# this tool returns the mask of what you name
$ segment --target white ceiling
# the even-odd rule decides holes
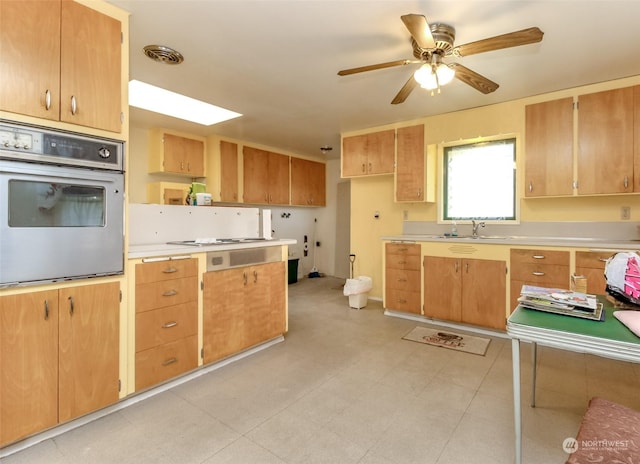
[[[130,77],[242,113],[241,118],[207,127],[131,108],[132,124],[143,127],[160,126],[201,135],[216,134],[311,156],[321,156],[320,147],[327,144],[334,148],[329,157],[339,157],[340,133],[510,100],[543,93],[640,74],[640,60],[637,55],[640,42],[640,3],[636,0],[446,0],[442,1],[358,0],[108,0],[130,13]],[[498,90],[486,96],[456,79],[434,97],[418,86],[403,104],[391,106],[390,102],[418,65],[410,65],[339,77],[337,70],[402,59],[413,59],[409,33],[399,17],[408,13],[424,14],[430,23],[441,22],[456,27],[456,46],[537,25],[544,33],[543,42],[444,61],[456,61],[500,84]],[[150,44],[166,45],[180,51],[186,59],[180,66],[156,63],[143,55],[142,48]]]

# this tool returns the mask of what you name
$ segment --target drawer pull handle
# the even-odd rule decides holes
[[[174,321],[170,322],[168,322],[162,325],[162,328],[169,328],[174,327],[178,325],[178,323]]]
[[[51,109],[51,92],[48,88],[45,93],[45,109],[47,110]]]
[[[543,259],[546,257],[543,255],[533,255],[532,258],[535,259]]]
[[[49,319],[49,310],[48,301],[46,300],[44,300],[44,319],[47,320]]]
[[[173,296],[177,294],[178,292],[175,290],[169,290],[165,292],[164,291],[163,296]]]
[[[177,358],[173,357],[168,359],[163,362],[162,361],[162,366],[167,366],[174,363],[178,362]]]
[[[77,111],[77,101],[75,96],[71,96],[71,113],[72,115],[76,115]]]
[[[407,262],[405,261],[399,261],[398,264],[403,265],[407,264]]]
[[[546,274],[543,272],[532,272],[533,275],[538,276],[543,276]]]
[[[165,269],[161,272],[166,273],[174,273],[178,271],[177,268],[173,267],[172,267]]]
[[[599,258],[598,261],[606,263],[608,260],[608,258]]]
[[[75,304],[73,296],[69,296],[68,298],[69,304],[69,312],[71,316],[73,316],[75,311]]]
[[[407,282],[407,279],[405,278],[398,278],[398,280],[397,278],[398,282]]]

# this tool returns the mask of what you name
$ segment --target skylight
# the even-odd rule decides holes
[[[238,113],[198,100],[145,83],[132,79],[129,83],[129,105],[154,112],[193,122],[208,126],[241,116],[243,115]]]

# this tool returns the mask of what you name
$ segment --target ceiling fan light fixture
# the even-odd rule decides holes
[[[425,63],[414,73],[414,77],[421,87],[430,90],[440,89],[438,88],[451,82],[455,75],[455,70],[443,63],[433,64]]]

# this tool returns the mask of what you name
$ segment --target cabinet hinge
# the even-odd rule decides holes
[[[200,283],[200,288],[202,292],[204,289],[204,282],[203,279]]]
[[[577,180],[574,180],[572,184],[572,188],[574,189],[578,189],[579,184]]]
[[[122,302],[122,290],[120,290],[119,293],[119,301]]]
[[[124,35],[122,31],[121,32],[121,44],[125,43],[124,42]]]
[[[118,392],[121,392],[122,390],[122,383],[120,378],[118,381]]]
[[[201,352],[200,354],[202,360],[204,357],[204,348],[201,348]]]
[[[121,112],[120,116],[120,120],[121,124],[124,124],[124,112]]]
[[[575,102],[573,102],[573,108],[574,110],[578,110],[579,108],[579,102],[577,101]]]

